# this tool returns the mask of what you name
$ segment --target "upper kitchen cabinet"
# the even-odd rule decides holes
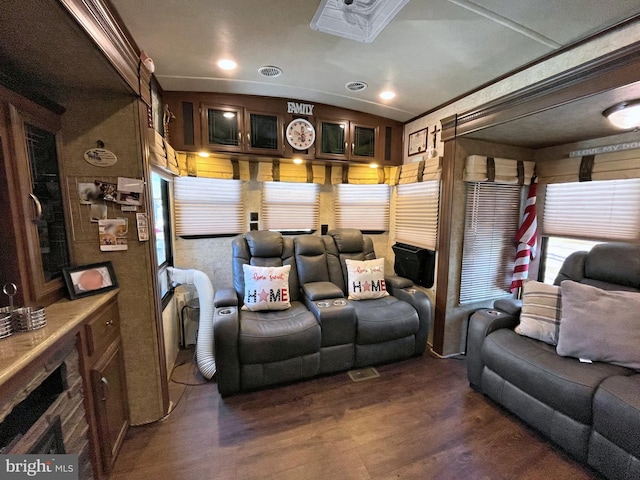
[[[64,283],[62,279],[62,269],[71,265],[66,218],[68,210],[62,188],[60,122],[59,116],[6,90],[0,89],[0,161],[2,172],[0,190],[1,203],[6,206],[5,221],[14,228],[1,228],[0,239],[3,245],[3,254],[0,263],[0,284],[13,283],[18,287],[16,305],[48,305],[64,295]]]
[[[280,156],[283,152],[282,133],[283,129],[282,116],[271,112],[254,111],[240,107],[203,104],[200,108],[202,117],[201,126],[202,144],[204,148],[214,151],[229,152],[239,152]]]
[[[347,160],[371,162],[376,162],[382,160],[382,153],[380,149],[380,127],[376,125],[365,125],[345,120],[339,121],[333,120],[319,119],[318,123],[317,158],[340,160]]]
[[[169,125],[169,141],[178,151],[195,152],[201,151],[266,156],[273,158],[302,158],[307,160],[364,162],[385,165],[398,165],[402,163],[402,146],[403,124],[393,120],[322,104],[311,104],[283,98],[209,93],[179,92],[164,91],[163,97],[174,118]],[[298,119],[303,119],[315,135],[315,143],[301,146],[286,140],[287,127],[292,127]]]

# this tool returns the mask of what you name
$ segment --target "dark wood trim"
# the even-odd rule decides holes
[[[162,406],[162,410],[165,414],[169,411],[170,403],[169,392],[168,387],[169,377],[166,364],[166,356],[164,332],[162,315],[163,307],[162,302],[159,298],[160,288],[158,284],[158,276],[156,270],[151,276],[151,280],[153,293],[153,310],[155,318],[156,334],[156,338],[158,349],[158,364],[160,379],[160,391]],[[154,213],[151,188],[151,166],[149,160],[149,152],[150,148],[148,135],[146,135],[147,123],[147,105],[142,101],[138,102],[139,116],[139,120],[141,127],[141,137],[142,167],[145,179],[147,179],[145,189],[145,207],[147,212],[150,212],[149,217],[150,226],[154,224]],[[155,231],[150,228],[151,236],[150,241],[146,242],[149,252],[151,260],[154,266],[159,264],[155,246],[156,244]]]
[[[606,35],[621,29],[636,22],[640,19],[640,13],[633,16],[600,31],[577,40],[561,48],[544,55],[524,65],[499,76],[477,87],[451,99],[425,112],[410,119],[406,123],[410,123],[414,121],[438,111],[458,101],[493,85],[503,80],[567,52],[580,46],[586,44]]]
[[[508,94],[471,110],[458,114],[456,124],[456,136],[460,136],[493,126],[521,118],[600,93],[639,81],[638,72],[640,68],[640,40],[601,57]]]
[[[104,0],[60,0],[60,2],[86,32],[124,80],[136,94],[140,95],[139,66],[139,54],[136,47],[127,35],[109,3]]]
[[[449,284],[449,271],[451,251],[451,222],[454,198],[455,168],[455,160],[456,140],[449,140],[444,142],[444,155],[442,166],[439,218],[443,220],[439,222],[438,241],[437,280],[432,347],[437,354],[444,355],[444,343],[446,323],[447,303]]]

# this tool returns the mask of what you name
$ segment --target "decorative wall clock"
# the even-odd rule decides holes
[[[291,120],[286,129],[286,138],[289,144],[296,150],[307,150],[315,143],[315,130],[312,124],[308,121],[301,118]]]

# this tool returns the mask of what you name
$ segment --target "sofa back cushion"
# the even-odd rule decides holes
[[[605,290],[640,291],[640,245],[614,242],[595,245],[589,252],[575,252],[565,259],[560,271],[553,284],[560,285],[565,279],[594,286]]]
[[[306,284],[316,282],[329,282],[329,275],[325,245],[321,237],[314,235],[300,235],[294,239],[295,257],[300,285],[303,286]]]
[[[372,239],[362,234],[360,230],[347,228],[341,228],[329,231],[327,235],[323,237],[327,254],[327,260],[329,275],[329,280],[340,288],[347,295],[348,270],[345,260],[347,259],[359,261],[372,260],[376,258]]]

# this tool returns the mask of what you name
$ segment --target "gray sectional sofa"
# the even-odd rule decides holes
[[[353,261],[370,261],[376,258],[371,238],[354,229],[336,229],[325,235],[303,235],[292,237],[269,231],[254,231],[235,237],[232,242],[233,288],[219,289],[214,298],[214,331],[218,389],[222,396],[324,374],[390,362],[421,354],[425,351],[431,322],[431,305],[427,295],[415,288],[409,279],[384,274],[384,281],[357,283],[361,290],[385,289],[390,294],[376,298],[352,300],[347,297],[349,292],[347,264]],[[248,271],[254,271],[254,279],[261,276],[249,267],[288,267],[288,289],[271,290],[271,300],[291,302],[289,307],[276,310],[247,310],[247,303],[267,299],[267,291],[248,288],[253,277],[247,277]],[[279,278],[283,269],[273,276]]]
[[[640,315],[637,302],[640,285],[640,245],[610,243],[597,245],[589,252],[578,252],[567,257],[554,284],[561,285],[561,316],[557,325],[558,341],[557,346],[515,332],[526,307],[527,297],[523,297],[524,303],[497,301],[492,308],[475,312],[470,319],[467,352],[468,379],[472,388],[488,396],[552,440],[575,458],[611,479],[640,479],[640,374],[638,366],[618,361],[626,347],[632,358],[640,358]],[[576,324],[579,328],[584,317],[584,328],[575,335],[602,360],[589,363],[569,355],[561,356],[571,338],[566,339]],[[596,287],[603,297],[613,296],[614,303],[609,303],[604,311],[598,313],[601,301],[596,297],[576,304],[567,294],[577,287],[582,289]],[[618,352],[611,343],[621,325],[617,317],[627,318],[625,334],[618,340],[622,345]],[[634,303],[615,303],[615,294]],[[576,319],[571,317],[570,307],[581,312]],[[601,330],[588,322],[601,322]],[[586,320],[592,313],[597,315],[596,319]],[[562,329],[567,318],[573,322]],[[610,356],[614,361],[603,361]]]

